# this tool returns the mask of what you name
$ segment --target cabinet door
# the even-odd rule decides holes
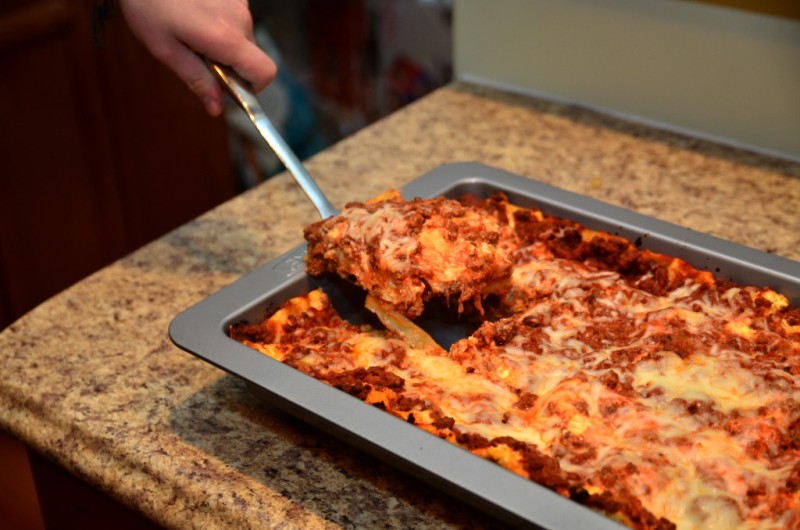
[[[103,178],[111,166],[110,148],[103,126],[101,109],[86,104],[98,97],[88,55],[79,53],[80,19],[74,3],[62,0],[7,3],[0,15],[0,68],[3,78],[0,88],[0,249],[3,301],[10,316],[15,317],[123,252],[127,243],[122,232],[123,223],[114,182]]]
[[[157,62],[131,34],[119,14],[106,24],[101,48],[94,46],[91,25],[91,3],[77,0],[7,0],[0,9],[0,265],[0,329],[42,301],[103,266],[231,197],[236,192],[224,121],[208,117],[198,101],[171,72]]]
[[[212,208],[235,194],[236,184],[229,151],[227,126],[222,118],[210,118],[200,102],[177,77],[174,73],[155,60],[133,36],[119,14],[105,27],[102,48],[92,50],[102,95],[109,136],[112,140],[113,171],[119,190],[126,223],[126,235],[134,249]]]

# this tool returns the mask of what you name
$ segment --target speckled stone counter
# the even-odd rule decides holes
[[[91,276],[32,311],[0,334],[0,427],[86,481],[166,527],[297,528],[486,528],[493,521],[442,493],[303,424],[254,398],[240,381],[174,347],[167,336],[168,324],[177,313],[300,242],[304,225],[317,219],[314,209],[289,177],[283,174],[238,197]],[[582,110],[458,82],[433,94],[336,145],[308,161],[308,167],[335,205],[366,199],[448,162],[477,161],[724,238],[800,261],[800,165],[628,123]]]

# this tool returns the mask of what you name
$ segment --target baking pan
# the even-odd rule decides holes
[[[288,299],[322,286],[343,318],[358,323],[374,318],[363,308],[364,294],[348,283],[332,279],[315,279],[304,274],[306,245],[300,245],[177,315],[168,330],[175,345],[218,367],[245,380],[254,392],[285,410],[422,479],[516,527],[560,529],[588,528],[607,529],[620,528],[619,524],[572,501],[443,440],[237,342],[228,336],[229,325],[238,322],[258,322]],[[642,215],[488,166],[472,163],[456,163],[442,166],[402,187],[404,198],[444,196],[456,197],[468,192],[484,198],[499,190],[507,193],[512,203],[522,206],[535,206],[549,214],[573,220],[589,228],[619,235],[651,250],[684,259],[699,269],[711,270],[715,275],[750,285],[771,286],[788,297],[794,305],[800,303],[800,263],[752,249]],[[421,325],[445,347],[465,331],[448,323],[427,320]]]

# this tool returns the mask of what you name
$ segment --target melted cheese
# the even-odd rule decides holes
[[[295,315],[325,306],[324,295],[316,292],[291,302],[265,323],[274,331],[275,344],[249,343],[279,361],[294,356],[294,366],[321,376],[349,373],[356,369],[385,368],[405,382],[401,391],[374,386],[366,400],[457,444],[458,435],[480,436],[488,442],[466,447],[526,477],[524,455],[507,443],[490,441],[512,439],[558,461],[566,480],[591,495],[634,495],[650,515],[673,522],[677,528],[783,528],[800,526],[800,496],[789,484],[798,482],[800,448],[790,431],[800,420],[800,326],[795,319],[780,318],[780,312],[790,309],[787,299],[773,290],[739,286],[717,289],[711,274],[694,270],[684,261],[647,254],[663,263],[672,287],[659,295],[637,288],[632,280],[597,265],[553,257],[544,245],[537,242],[515,251],[515,263],[508,281],[486,283],[486,293],[496,294],[511,316],[455,344],[449,352],[430,346],[431,339],[406,318],[380,306],[378,314],[393,334],[367,328],[325,331],[340,334],[336,343],[284,342],[283,326]],[[454,259],[453,249],[468,250],[452,243],[439,225],[429,227],[409,238],[396,211],[354,211],[347,233],[334,232],[334,238],[375,238],[380,244],[383,270],[402,271],[420,254],[442,285],[463,279],[465,262]],[[384,293],[389,300],[413,289],[400,276],[385,284],[402,293]],[[480,241],[469,246],[469,252],[492,254],[495,247]],[[583,229],[583,242],[609,236]],[[513,228],[520,209],[509,207],[507,218]],[[637,279],[641,286],[655,279],[651,271]],[[358,266],[367,269],[371,262],[365,257]],[[530,217],[541,221],[544,217],[536,211]]]
[[[309,241],[309,262],[318,266],[330,266],[343,276],[352,277],[374,296],[395,306],[398,311],[414,318],[423,311],[423,302],[430,296],[458,296],[458,302],[475,301],[486,282],[503,275],[508,267],[508,249],[497,245],[501,227],[496,217],[482,210],[464,206],[456,201],[443,199],[404,201],[396,193],[383,202],[349,205],[336,217],[324,220],[308,228],[306,234]]]
[[[774,395],[763,385],[759,385],[750,371],[743,369],[738,362],[707,356],[684,359],[671,352],[664,352],[658,360],[639,363],[634,370],[634,386],[644,389],[660,389],[664,394],[663,400],[683,399],[687,402],[700,401],[711,401],[716,408],[724,413],[729,413],[734,410],[755,410],[770,403],[773,399],[780,399],[781,393]]]

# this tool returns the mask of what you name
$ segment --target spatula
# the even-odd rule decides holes
[[[283,138],[266,115],[248,82],[244,80],[230,68],[206,59],[206,64],[228,91],[236,102],[246,113],[261,135],[285,166],[317,209],[322,219],[334,216],[339,213],[332,205]],[[443,349],[425,329],[385,307],[376,300],[368,298],[366,307],[378,316],[386,327],[398,333],[411,343],[413,347],[424,349],[439,350]],[[438,337],[446,347],[465,334],[461,326],[455,326]]]
[[[265,113],[249,83],[243,79],[231,68],[206,59],[206,63],[211,71],[228,91],[236,103],[240,106],[250,119],[260,134],[277,156],[317,209],[322,219],[336,215],[338,212],[329,201],[282,136]]]

